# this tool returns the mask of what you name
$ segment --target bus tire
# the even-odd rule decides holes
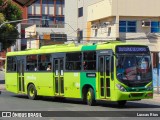
[[[117,102],[120,108],[121,107],[125,106],[125,105],[127,101],[125,100],[121,100],[123,101],[117,101]]]
[[[89,106],[93,106],[95,104],[95,100],[94,91],[92,88],[89,88],[86,95],[87,100],[86,98],[87,103]]]
[[[31,83],[28,87],[27,92],[28,98],[32,100],[35,100],[37,97],[37,91],[34,85],[32,84]]]

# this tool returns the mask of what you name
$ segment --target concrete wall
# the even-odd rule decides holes
[[[101,1],[98,1],[94,4],[89,5],[88,8],[88,21],[93,21],[99,19],[101,19],[107,17],[119,15],[120,16],[147,16],[151,17],[155,16],[159,17],[160,16],[159,13],[160,9],[159,4],[160,6],[160,0],[105,0]]]
[[[112,0],[112,14],[113,16],[117,14],[117,13],[121,16],[159,16],[160,6],[159,8],[160,2],[160,0],[118,0]],[[117,1],[118,1],[118,5],[117,2]],[[109,0],[105,0],[107,1]]]
[[[65,0],[65,24],[66,22],[65,27],[66,34],[67,34],[69,39],[74,38],[77,36],[77,33],[74,31],[77,30],[78,26],[78,22],[77,17],[78,17],[78,13],[77,6],[78,8],[77,4],[77,0],[67,0],[67,3]]]
[[[88,9],[88,15],[87,13],[88,18],[87,16],[87,21],[91,21],[101,19],[107,17],[112,16],[112,0],[102,0],[104,1],[100,1],[94,4],[89,5],[87,9]]]
[[[84,40],[86,36],[87,38],[87,16],[88,12],[86,11],[88,11],[87,7],[90,5],[100,1],[105,1],[103,0],[67,0],[65,3],[65,21],[66,25],[65,26],[65,30],[68,35],[70,39],[76,39],[77,37],[77,33],[76,31],[79,27],[79,30],[83,30],[83,34]],[[78,8],[81,8],[79,7],[83,7],[83,15],[82,17],[78,17]]]

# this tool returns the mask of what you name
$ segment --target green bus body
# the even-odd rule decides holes
[[[12,92],[19,94],[29,94],[28,88],[32,83],[35,87],[37,96],[47,96],[60,97],[73,98],[90,99],[112,101],[125,101],[146,99],[153,98],[152,79],[144,84],[139,85],[136,83],[139,86],[134,86],[134,83],[130,86],[121,81],[117,79],[117,70],[116,63],[117,59],[116,54],[116,46],[128,46],[128,45],[132,46],[134,44],[130,44],[118,42],[114,42],[110,43],[107,43],[83,45],[76,46],[71,44],[72,45],[54,45],[42,47],[39,49],[7,53],[7,61],[9,57],[15,57],[15,67],[16,65],[15,71],[8,71],[9,64],[14,65],[11,63],[6,61],[6,65],[5,80],[6,90]],[[78,52],[84,54],[83,52],[96,52],[96,70],[84,70],[81,66],[80,70],[66,70],[66,53],[74,53]],[[51,63],[53,67],[51,71],[27,71],[26,66],[26,56],[31,55],[42,55],[45,54],[51,54]],[[109,73],[107,76],[107,72],[104,71],[108,69],[107,64],[109,65]],[[81,64],[82,67],[82,62],[85,58],[80,58]],[[94,91],[88,92],[90,88]],[[103,67],[102,71],[99,70]],[[138,44],[133,46],[139,46]],[[148,89],[149,86],[152,89]],[[120,86],[118,89],[117,85]],[[90,93],[93,95],[91,97]],[[109,64],[106,61],[108,60]],[[89,65],[94,62],[90,61],[92,62]]]

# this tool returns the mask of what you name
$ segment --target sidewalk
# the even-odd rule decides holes
[[[6,90],[5,89],[5,84],[4,86],[5,83],[4,78],[5,80],[5,76],[4,71],[0,71],[0,91]]]
[[[156,102],[160,102],[160,94],[154,93],[153,99],[147,99],[150,101]]]
[[[0,91],[4,91],[5,89],[5,85],[4,84],[0,84]]]

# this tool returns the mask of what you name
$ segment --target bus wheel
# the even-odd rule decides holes
[[[118,105],[121,107],[125,106],[125,105],[127,101],[125,100],[121,100],[123,101],[118,101]]]
[[[86,95],[87,100],[87,104],[91,106],[93,106],[95,103],[94,90],[91,88],[89,88],[87,94],[86,93],[87,97]]]
[[[28,87],[27,94],[29,99],[35,100],[37,97],[37,92],[35,86],[32,84],[31,83]]]

